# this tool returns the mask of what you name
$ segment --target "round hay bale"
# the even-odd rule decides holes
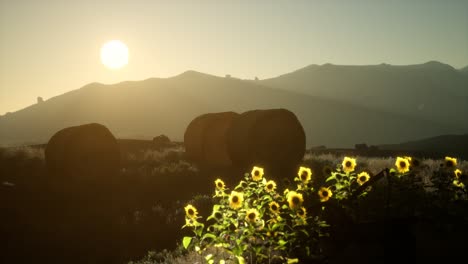
[[[48,224],[47,233],[54,233],[55,237],[51,241],[51,247],[66,255],[74,255],[88,258],[101,257],[95,254],[95,248],[103,248],[109,257],[107,250],[114,252],[118,250],[115,242],[121,238],[119,220],[127,210],[125,188],[123,179],[120,173],[120,152],[118,143],[114,136],[104,125],[93,123],[65,128],[59,131],[50,138],[45,150],[45,160],[49,178],[47,182],[50,200],[47,206],[47,212],[44,216]],[[111,262],[108,260],[95,260],[99,262]],[[88,234],[93,234],[92,239]],[[62,249],[62,245],[68,246]]]
[[[210,113],[201,115],[192,120],[188,126],[184,134],[184,142],[187,158],[195,162],[199,165],[205,167],[217,167],[230,166],[232,163],[227,150],[226,134],[230,127],[233,120],[237,118],[240,114],[233,112],[220,112],[218,113]]]
[[[61,130],[52,136],[47,145],[45,151],[45,160],[48,171],[52,176],[66,177],[78,182],[83,181],[100,181],[96,177],[101,178],[118,172],[120,168],[120,152],[118,144],[114,136],[104,125],[94,123],[70,127]]]
[[[227,134],[228,154],[235,165],[248,169],[255,165],[262,166],[271,170],[276,170],[278,174],[288,171],[295,170],[302,160],[305,153],[306,145],[305,133],[303,128],[295,114],[288,110],[284,109],[268,109],[264,110],[254,110],[245,112],[241,114],[232,122],[231,127]]]

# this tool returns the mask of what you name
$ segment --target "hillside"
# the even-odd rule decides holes
[[[362,142],[375,145],[380,144],[396,143],[445,134],[464,133],[463,126],[422,119],[388,111],[374,110],[368,107],[300,93],[267,87],[264,82],[255,82],[231,78],[224,78],[191,71],[174,77],[162,79],[158,78],[107,85],[96,83],[89,84],[81,88],[49,99],[16,112],[0,117],[0,145],[10,145],[44,143],[57,131],[65,127],[91,122],[103,123],[119,138],[150,139],[157,135],[164,134],[177,141],[182,141],[185,129],[192,119],[201,114],[211,112],[232,111],[241,112],[253,109],[286,108],[294,112],[298,117],[306,132],[307,146],[325,145],[329,147],[350,147],[357,143]]]
[[[262,84],[269,86],[344,102],[416,118],[462,127],[464,131],[468,131],[468,123],[465,118],[468,114],[468,76],[466,72],[467,68],[456,70],[452,66],[435,61],[431,61],[423,64],[397,66],[388,64],[355,66],[334,65],[330,64],[318,65],[311,65],[293,72],[269,79],[261,80]]]

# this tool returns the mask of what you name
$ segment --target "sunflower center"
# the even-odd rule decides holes
[[[219,187],[217,188],[222,188],[223,186],[221,182],[218,182],[217,186]]]
[[[353,164],[349,161],[348,160],[345,164],[346,167],[351,167],[352,165]]]
[[[260,174],[261,173],[257,170],[255,171],[254,172],[254,176],[259,176]]]
[[[366,181],[366,177],[365,176],[361,176],[360,179],[361,183],[362,182]]]
[[[188,212],[189,215],[194,215],[194,213],[195,213],[193,209],[189,209]]]
[[[277,204],[273,204],[272,206],[271,204],[271,208],[274,212],[275,211],[279,208],[275,205]]]
[[[250,220],[254,220],[256,216],[256,214],[254,213],[250,213],[248,216],[248,217]]]
[[[307,173],[305,172],[304,171],[301,175],[301,180],[306,180],[307,178]]]
[[[400,167],[403,168],[407,167],[406,166],[406,162],[402,161],[400,163]]]
[[[267,189],[271,190],[272,188],[273,190],[273,183],[272,185],[271,183],[267,185]]]
[[[322,196],[324,197],[328,197],[328,191],[322,191]]]
[[[299,197],[296,196],[292,198],[292,203],[296,205],[300,203],[300,201]]]
[[[234,196],[232,199],[233,202],[236,203],[239,201],[239,197],[238,196]]]
[[[454,165],[453,161],[451,160],[447,160],[446,162],[446,166],[449,167],[453,167]]]
[[[298,214],[301,216],[303,216],[305,212],[303,211],[305,210],[300,209],[302,210],[299,210]]]

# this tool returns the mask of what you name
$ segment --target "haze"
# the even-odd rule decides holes
[[[434,60],[448,64],[458,69],[468,65],[468,1],[461,0],[439,1],[425,0],[413,1],[190,1],[44,1],[0,0],[0,113],[13,112],[33,104],[39,95],[46,99],[80,87],[91,82],[112,83],[129,80],[141,80],[153,77],[170,77],[188,70],[194,70],[220,76],[228,74],[244,79],[271,78],[312,64],[369,65],[384,63],[395,65],[416,64]],[[117,71],[110,71],[99,62],[99,50],[101,45],[111,39],[119,39],[128,44],[131,60],[127,66]]]

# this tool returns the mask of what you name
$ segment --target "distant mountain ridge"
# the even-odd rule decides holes
[[[306,132],[307,146],[325,145],[329,147],[350,147],[357,143],[364,142],[374,145],[397,143],[445,134],[460,134],[468,131],[464,123],[456,122],[446,122],[439,118],[429,118],[409,114],[396,107],[398,102],[393,102],[394,108],[379,108],[372,104],[366,104],[358,100],[363,91],[372,89],[352,85],[349,71],[356,72],[355,77],[362,82],[372,82],[383,85],[378,90],[387,95],[395,93],[400,89],[385,84],[384,81],[393,79],[386,74],[394,74],[393,67],[402,68],[406,66],[357,66],[313,65],[297,71],[271,79],[258,81],[219,77],[194,71],[187,71],[171,78],[152,78],[140,81],[128,81],[110,85],[91,83],[83,87],[49,99],[16,112],[0,117],[0,145],[16,145],[28,143],[45,143],[57,131],[65,127],[86,123],[95,122],[104,124],[119,138],[132,138],[149,139],[160,134],[164,134],[177,141],[182,141],[185,129],[191,120],[201,114],[212,112],[233,111],[242,112],[254,109],[287,108],[297,115]],[[428,73],[435,83],[438,79],[432,74],[441,73],[444,80],[451,76],[456,80],[447,82],[458,83],[461,71],[436,63],[408,66],[421,74],[420,82],[427,83]],[[314,78],[329,78],[328,82],[337,82],[334,87],[328,87],[343,92],[334,97],[317,88],[317,94],[298,89],[302,87],[316,87]],[[447,90],[462,93],[466,91],[457,86]],[[466,104],[455,107],[461,115]],[[366,81],[362,72],[367,72],[371,81]],[[447,111],[440,111],[445,115],[454,109],[447,106]],[[380,72],[380,82],[374,72]],[[434,95],[434,100],[441,96]]]
[[[358,66],[325,64],[321,66],[317,65],[311,65],[293,72],[269,79],[262,80],[261,83],[267,86],[340,101],[389,112],[402,114],[420,119],[435,121],[441,123],[455,125],[462,125],[468,132],[468,123],[465,118],[468,114],[468,75],[463,73],[467,69],[456,70],[452,66],[435,61],[430,61],[424,64],[406,65],[391,65],[387,64]]]

